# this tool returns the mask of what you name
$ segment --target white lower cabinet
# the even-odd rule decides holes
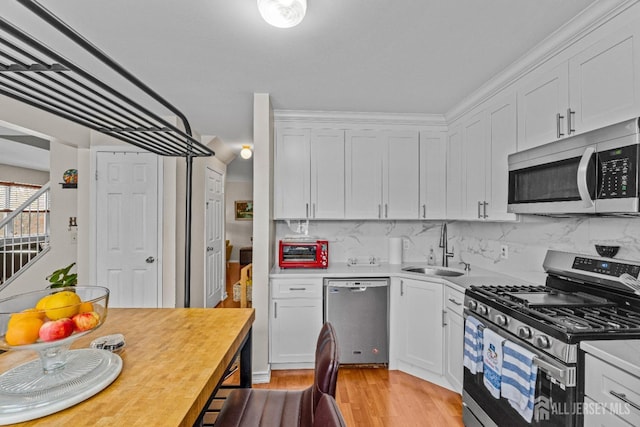
[[[444,302],[445,317],[444,338],[445,348],[444,371],[445,377],[453,387],[456,392],[461,393],[463,380],[463,356],[464,334],[463,306],[464,300],[464,293],[452,287],[447,285],[445,289]]]
[[[313,366],[314,361],[317,338],[323,323],[322,306],[322,278],[300,279],[271,279],[270,284],[271,289],[270,314],[270,361],[273,368],[277,369],[279,364],[289,364],[282,367],[303,366]]]
[[[443,312],[442,308],[443,294],[443,287],[442,283],[424,281],[409,279],[399,279],[398,287],[392,287],[391,292],[396,294],[396,298],[392,298],[392,317],[395,313],[396,324],[393,332],[394,354],[398,362],[402,362],[427,371],[440,376],[443,374]]]
[[[589,354],[585,354],[585,402],[594,402],[593,405],[585,406],[584,426],[588,427],[595,426],[635,426],[640,425],[640,379],[632,374]]]

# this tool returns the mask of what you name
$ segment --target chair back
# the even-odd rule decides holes
[[[321,329],[317,342],[315,358],[315,365],[313,391],[313,407],[315,411],[321,399],[323,394],[327,394],[335,398],[338,372],[339,367],[338,344],[334,328],[329,322],[326,322]]]
[[[343,418],[336,401],[333,397],[327,394],[323,394],[320,399],[318,406],[315,411],[314,416],[313,427],[346,427],[346,424]]]

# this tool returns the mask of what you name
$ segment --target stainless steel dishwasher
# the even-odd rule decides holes
[[[389,296],[389,278],[335,279],[324,278],[324,320],[330,322],[335,327],[338,343],[340,360],[340,364],[388,364]]]

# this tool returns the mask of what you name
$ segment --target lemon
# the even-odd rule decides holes
[[[63,318],[70,318],[79,312],[80,304],[82,302],[80,297],[76,293],[69,291],[61,291],[47,297],[43,304],[46,316],[52,320],[57,320]]]
[[[44,304],[48,298],[52,296],[53,295],[47,295],[39,300],[36,305],[35,309],[38,310],[44,310]]]

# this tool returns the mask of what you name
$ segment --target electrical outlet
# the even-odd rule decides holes
[[[500,258],[504,259],[508,259],[509,255],[508,245],[501,245],[500,250]]]
[[[407,239],[403,239],[403,250],[408,250],[409,248],[409,240]]]

